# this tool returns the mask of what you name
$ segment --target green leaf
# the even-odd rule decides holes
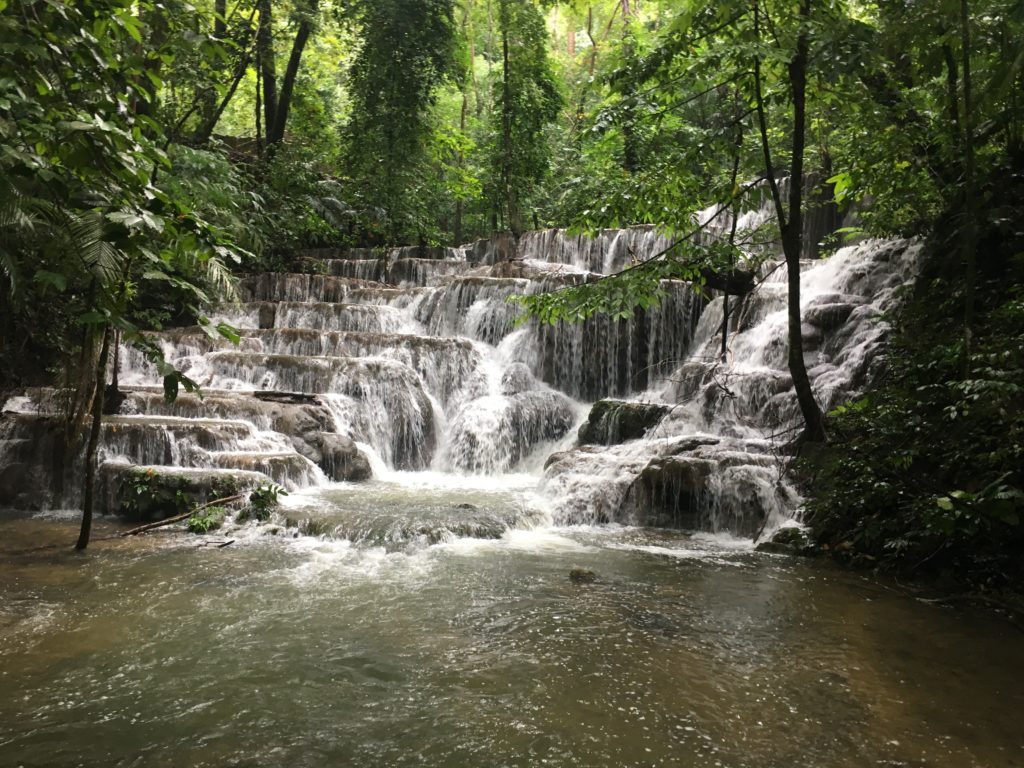
[[[64,291],[67,286],[66,276],[46,270],[38,270],[33,277],[36,282],[52,286],[59,291]]]
[[[230,341],[233,345],[238,345],[241,339],[240,335],[235,328],[228,324],[221,322],[216,327],[219,334]]]

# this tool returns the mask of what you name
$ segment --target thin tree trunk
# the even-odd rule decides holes
[[[252,45],[253,31],[253,23],[257,9],[255,7],[249,17],[246,34],[240,46],[242,54],[236,67],[227,91],[220,103],[210,115],[205,116],[203,123],[195,134],[194,141],[203,144],[209,141],[222,115],[234,96],[247,71],[253,55]]]
[[[294,40],[278,98],[275,120],[272,131],[269,122],[267,130],[268,135],[267,142],[268,146],[274,144],[280,143],[283,139],[294,88],[304,49],[312,33],[314,24],[313,17],[318,11],[318,0],[311,0],[307,12],[300,22]]]
[[[216,90],[208,84],[202,89],[201,102],[202,127],[210,123],[217,111],[218,102]],[[227,11],[226,0],[215,0],[214,6],[213,37],[221,45],[226,37],[226,25],[225,20]]]
[[[273,21],[271,0],[259,0],[259,25],[257,31],[257,52],[259,63],[260,75],[262,80],[263,122],[268,138],[275,123],[278,103],[275,56],[273,44]]]
[[[958,68],[952,47],[945,43],[942,47],[946,66],[946,81],[949,117],[951,125],[951,132],[955,142],[962,141],[962,134],[959,117]]]
[[[800,304],[800,264],[803,243],[802,224],[804,157],[806,137],[806,88],[809,41],[810,0],[800,0],[799,17],[801,27],[797,39],[796,51],[788,67],[794,114],[792,137],[792,155],[789,184],[789,213],[788,220],[774,171],[768,139],[759,57],[754,60],[754,73],[758,120],[767,177],[780,226],[787,271],[788,363],[804,425],[803,438],[817,443],[825,439],[824,421],[810,384],[803,355],[802,322]],[[759,2],[754,2],[755,36],[760,40],[760,17]]]
[[[640,168],[640,153],[635,129],[636,115],[636,105],[632,96],[627,95],[623,101],[622,117],[621,122],[623,138],[623,168],[630,174],[636,173]],[[629,0],[621,0],[621,6],[623,17],[622,35],[623,57],[627,67],[632,65],[636,57],[634,41],[632,36]]]
[[[465,136],[468,108],[469,90],[473,81],[474,61],[474,55],[472,38],[468,28],[472,3],[471,0],[466,0],[461,25],[464,36],[469,40],[469,64],[463,80],[459,128],[461,136]],[[453,226],[453,235],[454,245],[461,245],[462,237],[464,202],[461,196],[455,201],[455,206]],[[461,171],[465,162],[465,155],[460,149],[457,159],[457,166]]]
[[[965,379],[969,374],[972,350],[976,275],[976,242],[975,223],[976,197],[974,187],[975,167],[972,104],[970,12],[968,0],[961,0],[960,9],[964,107],[963,112],[964,186],[965,221],[962,230],[962,244],[965,261],[963,357],[962,374]]]
[[[517,237],[523,230],[512,171],[512,150],[511,127],[512,117],[511,90],[509,66],[510,62],[507,23],[502,30],[503,58],[502,104],[503,177],[510,228]]]
[[[111,337],[111,329],[108,325],[104,330],[100,354],[96,364],[95,381],[95,391],[92,407],[92,420],[85,458],[85,483],[80,534],[75,549],[84,550],[88,545],[90,539],[94,502],[98,444],[100,435],[105,392],[106,369]]]
[[[262,157],[262,104],[260,52],[257,46],[256,55],[256,63],[255,74],[256,78],[255,89],[255,109],[254,109],[256,149],[258,156]]]
[[[593,35],[593,10],[592,5],[588,7],[588,15],[586,31],[591,44],[590,54],[588,64],[588,75],[593,76],[595,68],[597,51],[597,42]]]

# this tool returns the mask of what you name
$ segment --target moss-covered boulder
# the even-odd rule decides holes
[[[796,526],[786,526],[778,530],[768,539],[759,543],[755,546],[757,551],[775,554],[806,555],[813,554],[816,550],[804,529]]]
[[[234,496],[269,483],[269,478],[262,473],[240,470],[159,466],[139,466],[110,462],[106,462],[100,468],[100,480],[106,511],[139,521],[154,521],[188,512],[193,506]]]

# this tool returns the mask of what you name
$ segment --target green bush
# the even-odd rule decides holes
[[[1021,197],[1001,189],[993,193],[977,251],[979,275],[969,355],[964,342],[964,295],[955,224],[941,225],[930,243],[917,294],[899,318],[898,332],[885,359],[888,372],[866,397],[835,410],[829,417],[831,446],[801,463],[809,485],[806,518],[819,541],[845,557],[875,562],[902,575],[929,577],[980,589],[1020,589],[1024,584],[1024,403],[1024,240],[1004,223],[1020,219],[1021,211],[1006,210]]]
[[[222,527],[224,520],[228,513],[228,511],[225,507],[213,506],[201,510],[197,510],[188,520],[187,527],[190,532],[196,534],[205,534]]]
[[[275,483],[270,483],[259,487],[252,491],[249,496],[248,504],[240,513],[238,517],[239,522],[251,519],[261,521],[268,520],[272,512],[279,504],[280,497],[287,496],[287,491],[281,486]]]

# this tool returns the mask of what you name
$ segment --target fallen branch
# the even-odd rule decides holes
[[[121,533],[120,532],[119,537],[124,537],[141,534],[152,530],[183,521],[187,519],[197,512],[208,507],[232,502],[241,500],[246,497],[247,493],[241,493],[235,495],[207,502],[194,508],[189,512],[137,527]]]

